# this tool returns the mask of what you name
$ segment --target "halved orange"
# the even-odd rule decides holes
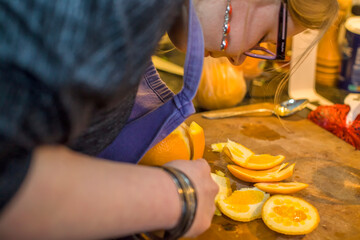
[[[286,168],[284,167],[288,164],[282,164],[268,170],[257,171],[255,170],[250,170],[236,165],[232,165],[230,164],[228,165],[227,166],[228,170],[237,178],[244,181],[249,182],[274,182],[281,181],[291,176],[292,176],[294,169],[295,164],[293,164]]]
[[[317,209],[312,205],[304,200],[300,198],[295,197],[286,195],[274,195],[268,199],[264,205],[262,211],[262,218],[265,224],[271,229],[277,232],[289,235],[300,235],[309,233],[315,229],[319,225],[320,219]]]
[[[308,185],[308,184],[297,182],[282,182],[278,183],[258,183],[254,184],[254,186],[266,192],[273,194],[291,194],[299,191],[309,186]]]
[[[162,165],[170,161],[179,159],[186,160],[202,158],[205,146],[205,140],[203,128],[193,121],[190,125],[190,127],[183,123],[179,126],[165,138],[157,144],[146,153],[140,161],[139,164],[148,165]]]
[[[247,222],[261,217],[261,212],[263,205],[270,195],[256,188],[244,188],[234,191],[230,196],[224,199],[220,199],[218,202],[218,205],[221,212],[230,218],[237,221]]]
[[[191,159],[195,160],[203,157],[203,155],[205,147],[205,137],[203,128],[195,122],[194,121],[190,123],[189,130],[188,130],[190,138],[190,143],[192,151],[192,155]]]
[[[179,126],[165,138],[148,151],[143,157],[138,164],[149,165],[162,165],[170,161],[180,159],[189,160],[191,155],[190,143],[187,134],[187,124],[183,123]]]

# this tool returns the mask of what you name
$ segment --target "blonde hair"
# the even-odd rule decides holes
[[[338,4],[336,0],[288,0],[288,10],[294,21],[306,28],[315,29],[320,29],[326,31],[336,17],[338,10]]]
[[[318,35],[302,54],[299,59],[295,59],[296,62],[290,70],[291,71],[280,77],[283,78],[277,88],[274,101],[277,103],[279,102],[281,94],[283,90],[286,85],[287,81],[290,76],[298,67],[303,61],[313,48],[316,44],[320,40],[337,17],[339,8],[337,0],[287,0],[288,4],[288,11],[294,22],[306,28],[310,29],[319,30]]]

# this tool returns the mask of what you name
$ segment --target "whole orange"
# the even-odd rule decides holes
[[[202,76],[196,97],[196,102],[199,108],[200,107],[208,110],[226,108],[231,107],[236,105],[242,101],[245,95],[246,91],[246,85],[241,68],[233,66],[227,59],[222,58],[218,59],[207,57],[204,61],[204,66]]]

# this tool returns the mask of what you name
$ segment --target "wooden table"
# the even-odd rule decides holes
[[[226,167],[230,160],[222,154],[212,152],[210,147],[211,143],[225,142],[229,139],[243,144],[258,154],[267,153],[275,155],[281,154],[286,157],[285,162],[296,163],[293,176],[286,180],[308,183],[310,187],[292,195],[305,199],[318,209],[321,220],[319,226],[311,234],[296,236],[288,236],[277,233],[271,230],[259,219],[247,223],[237,222],[225,217],[214,216],[210,229],[196,239],[207,240],[224,239],[228,240],[237,239],[251,240],[255,239],[268,240],[282,239],[335,240],[360,240],[360,151],[356,151],[352,146],[311,122],[296,115],[279,120],[276,116],[255,116],[239,117],[217,120],[209,120],[201,117],[201,112],[190,117],[187,122],[195,121],[204,128],[206,143],[204,157],[209,163],[213,171],[217,169],[223,171],[230,179],[233,190],[239,188],[252,186],[254,184],[247,183],[232,177]],[[239,107],[239,109],[248,109],[262,107],[272,108],[272,104],[259,104]]]

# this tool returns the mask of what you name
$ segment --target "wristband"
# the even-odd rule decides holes
[[[169,174],[172,178],[177,188],[181,203],[181,214],[180,219],[177,225],[172,229],[164,231],[163,239],[154,234],[150,233],[146,233],[134,235],[134,238],[139,240],[144,239],[151,240],[158,240],[162,239],[167,240],[174,240],[179,238],[183,236],[190,228],[194,220],[196,212],[197,206],[197,199],[195,189],[193,184],[189,178],[181,171],[171,167],[163,166],[156,166],[161,168]]]

